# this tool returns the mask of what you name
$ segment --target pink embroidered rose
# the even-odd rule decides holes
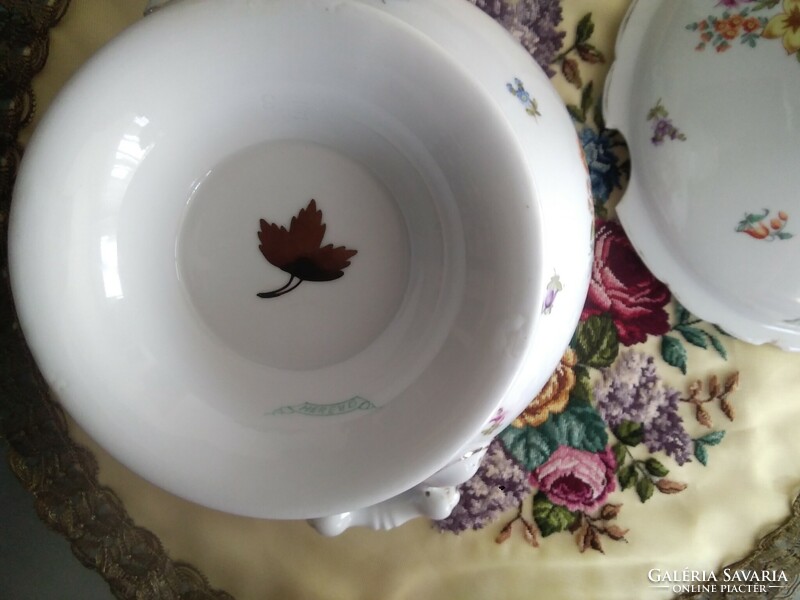
[[[619,224],[612,221],[604,221],[596,232],[593,270],[587,300],[582,313],[582,321],[594,315],[608,313],[615,324],[620,342],[626,346],[645,341],[648,334],[661,335],[669,332],[668,316],[664,308],[671,298],[668,288],[651,274],[642,262]]]
[[[552,503],[563,506],[572,511],[590,512],[600,507],[615,488],[615,479],[616,461],[610,447],[601,453],[593,453],[561,445],[547,461],[532,472],[530,476],[530,484],[546,495]]]

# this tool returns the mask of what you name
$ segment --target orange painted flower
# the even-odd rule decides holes
[[[745,32],[750,33],[757,31],[761,26],[758,18],[752,17],[747,17],[742,23],[742,27]]]
[[[797,53],[800,49],[800,0],[784,0],[783,5],[783,12],[769,20],[761,36],[772,39],[782,38],[783,44],[788,54],[792,54]]]
[[[731,17],[727,19],[720,19],[715,22],[714,27],[717,32],[725,39],[730,40],[734,39],[739,35],[740,23],[735,23]]]
[[[557,414],[563,412],[567,405],[570,393],[576,383],[576,377],[573,369],[577,363],[577,354],[569,347],[555,371],[542,390],[519,417],[513,421],[512,426],[519,428],[529,425],[535,427],[544,423],[551,414]]]

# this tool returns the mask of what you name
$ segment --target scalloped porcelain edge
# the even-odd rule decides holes
[[[634,135],[646,118],[632,100],[643,93],[641,80],[637,80],[637,70],[641,68],[642,50],[646,43],[655,44],[648,30],[662,9],[679,10],[681,3],[653,0],[634,0],[621,24],[615,48],[615,58],[606,80],[603,103],[606,126],[620,131],[628,142],[631,158],[631,177],[623,197],[616,210],[619,218],[630,240],[645,264],[657,278],[664,282],[679,302],[699,318],[717,325],[733,336],[751,344],[771,344],[788,351],[800,351],[800,330],[792,318],[760,320],[753,310],[747,310],[721,297],[721,293],[708,284],[707,279],[675,258],[677,249],[669,243],[664,224],[656,220],[648,206],[648,190],[642,179],[643,171],[650,163],[644,165],[639,161],[647,143],[643,136]],[[673,127],[663,145],[687,143],[685,134]],[[758,218],[764,205],[771,204],[769,200],[757,198],[753,201],[754,219]],[[654,109],[666,110],[668,99],[652,98]],[[689,83],[672,80],[673,89],[684,91]],[[748,47],[736,44],[728,52],[748,52]],[[707,2],[708,13],[720,9],[719,3]],[[729,260],[724,268],[734,270],[740,267]],[[712,93],[705,95],[707,102],[716,101]],[[703,243],[697,242],[697,251],[702,253]],[[735,231],[736,220],[731,223],[731,232]],[[736,239],[737,242],[754,242],[747,239]],[[715,53],[710,47],[706,52],[711,56]],[[711,234],[710,240],[720,240]],[[669,166],[678,161],[670,159]],[[696,41],[690,40],[692,48]],[[686,107],[681,103],[685,115]]]

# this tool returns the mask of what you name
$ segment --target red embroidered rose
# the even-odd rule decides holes
[[[612,221],[604,221],[596,232],[593,270],[587,299],[581,318],[585,320],[591,316],[607,313],[611,316],[618,332],[620,342],[629,345],[645,341],[648,334],[661,335],[669,332],[668,316],[664,308],[671,298],[668,288],[651,274],[642,262],[619,224]]]
[[[615,488],[615,480],[616,460],[610,448],[600,453],[594,453],[560,445],[547,461],[532,472],[530,476],[530,484],[546,495],[552,503],[563,506],[572,511],[590,512],[600,507]]]

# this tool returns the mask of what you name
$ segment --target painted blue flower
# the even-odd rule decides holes
[[[585,153],[589,169],[593,196],[596,202],[603,203],[607,202],[614,188],[621,188],[621,180],[622,172],[620,168],[620,159],[613,150],[614,141],[606,130],[598,132],[590,127],[584,127],[578,134]]]
[[[527,104],[531,100],[530,94],[526,91],[522,82],[519,78],[514,78],[514,84],[508,83],[507,88],[509,92],[517,97],[523,104]]]

